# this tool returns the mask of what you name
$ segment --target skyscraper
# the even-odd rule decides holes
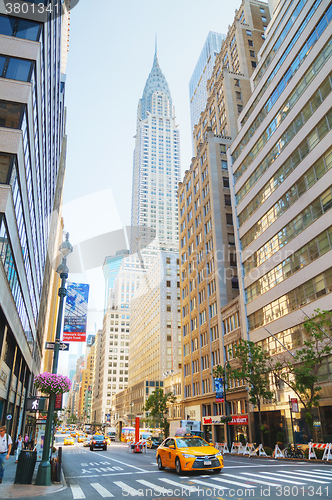
[[[243,302],[241,323],[247,327],[248,338],[262,346],[273,360],[279,360],[286,348],[291,351],[304,345],[308,335],[302,323],[318,309],[330,311],[332,292],[332,232],[331,219],[332,197],[332,78],[331,67],[332,45],[331,32],[332,10],[331,2],[317,2],[310,0],[305,2],[270,2],[274,14],[265,34],[266,40],[260,52],[260,59],[251,81],[254,92],[239,117],[241,128],[231,147],[232,161],[229,160],[233,176],[231,190],[236,242],[241,251],[239,262],[239,286]],[[282,427],[287,430],[288,439],[292,440],[292,417],[288,400],[296,396],[288,386],[271,380],[270,387],[275,393],[275,401],[262,404],[264,426],[269,421],[267,445],[274,443],[275,435],[273,430]],[[332,368],[326,356],[318,372],[318,384],[322,387],[320,408],[314,410],[314,418],[320,425],[313,430],[313,439],[324,441],[331,431],[331,390]],[[299,430],[306,429],[306,409],[300,406],[296,423]]]
[[[205,110],[208,95],[207,90],[207,82],[211,77],[217,54],[220,52],[221,46],[226,36],[215,32],[210,31],[205,42],[198,60],[189,83],[190,107],[192,140],[194,149],[194,138],[193,140],[194,127],[198,124],[201,112]]]
[[[142,226],[141,237],[140,241],[143,245],[149,241],[149,227],[156,231],[156,237],[151,246],[156,249],[178,251],[178,214],[177,187],[180,180],[180,153],[179,130],[175,122],[174,112],[171,95],[167,82],[160,68],[156,52],[155,54],[152,69],[147,80],[142,97],[138,103],[133,173],[131,226]]]

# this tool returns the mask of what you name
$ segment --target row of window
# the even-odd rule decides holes
[[[305,174],[301,176],[281,198],[268,210],[261,219],[260,218],[241,239],[242,247],[244,250],[251,242],[255,240],[282,215],[324,175],[332,166],[332,155],[330,151],[326,163],[324,156],[319,159]],[[329,130],[327,121],[324,116],[323,125],[318,131],[314,129],[309,138],[312,145],[316,145],[318,141],[318,132],[321,140],[326,135]]]
[[[311,224],[332,208],[332,192],[330,187],[319,197],[318,197],[291,221],[244,262],[244,270],[246,275],[251,272],[251,270],[257,267],[282,248]]]
[[[332,17],[332,6],[329,6],[322,18],[316,26],[314,30],[310,35],[291,64],[286,70],[285,75],[289,73],[292,74],[292,67],[298,68],[309,53],[314,44],[320,37],[326,28]],[[306,25],[300,27],[300,31],[297,32],[291,43],[286,50],[274,69],[262,87],[249,109],[241,123],[243,126],[250,116],[269,85],[275,77],[290,52],[290,49],[298,39],[299,35],[303,30]],[[323,20],[325,16],[327,20]],[[275,88],[279,87],[276,84]],[[321,30],[322,26],[324,30]]]
[[[238,217],[240,227],[255,211],[286,179],[308,154],[320,141],[323,136],[322,132],[326,123],[330,126],[327,116],[324,116],[299,145],[287,158],[285,162],[281,166],[258,193],[243,210]],[[332,151],[330,148],[324,156],[326,165],[332,161],[328,159]],[[250,190],[250,184],[248,181],[238,193],[240,198],[243,189]],[[258,179],[258,171],[256,176],[251,176],[252,182],[252,186]],[[316,141],[309,140],[316,132]],[[261,176],[263,172],[259,175]]]
[[[283,281],[299,270],[326,253],[332,248],[332,225],[329,228],[321,233],[298,250],[294,254],[283,261],[254,283],[249,286],[245,291],[246,297],[246,301],[250,302],[260,295],[264,293]]]
[[[290,124],[286,130],[271,149],[266,155],[262,163],[270,166],[278,157],[282,153],[284,149],[307,122],[330,93],[331,89],[330,79],[328,76],[324,81],[319,89],[313,94],[304,107],[296,117]],[[234,174],[235,182],[239,179],[256,157],[258,153],[264,145],[263,136],[260,139],[260,144],[256,143],[255,147],[251,151],[246,157]],[[258,165],[255,170],[262,169],[261,165]],[[265,166],[265,170],[269,167]]]
[[[332,268],[329,268],[328,270],[287,293],[279,298],[248,316],[248,322],[249,332],[279,318],[314,301],[324,295],[331,293],[332,289]]]
[[[332,43],[328,42],[308,69],[304,75],[297,84],[285,103],[281,107],[270,123],[268,127],[262,136],[264,144],[264,136],[267,135],[265,143],[277,129],[288,114],[298,101],[300,97],[308,87],[318,73],[329,59],[332,53]],[[265,119],[278,99],[285,89],[288,83],[298,69],[301,63],[305,58],[307,54],[302,54],[302,57],[298,56],[298,65],[292,65],[280,81],[278,85],[266,102],[251,125],[234,152],[233,156],[236,160],[239,155],[252,137],[260,125]],[[263,147],[258,138],[257,142],[258,148]]]

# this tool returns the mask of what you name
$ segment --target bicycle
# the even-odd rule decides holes
[[[288,444],[285,449],[284,452],[285,459],[286,458],[294,458],[303,459],[306,457],[305,456],[302,450],[299,446],[295,444],[295,445]]]

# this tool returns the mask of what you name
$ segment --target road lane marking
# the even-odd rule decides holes
[[[106,457],[107,460],[110,460],[126,466],[129,467],[142,471],[149,473],[151,471],[143,469],[127,463],[111,458],[108,458]],[[104,455],[103,458],[105,458]]]
[[[308,481],[310,479],[311,482],[313,482],[321,484],[329,484],[329,482],[325,481],[319,481],[315,479],[309,478],[306,473],[302,473],[286,471],[283,471],[283,473],[288,475],[288,476],[293,478],[295,479],[299,479],[303,480],[305,477]],[[262,472],[263,474],[265,473],[263,472]],[[290,473],[291,475],[291,476],[289,475]]]
[[[243,483],[240,483],[235,481],[214,477],[212,479],[217,481],[220,482],[226,482],[234,485],[243,487],[244,486]],[[246,487],[251,488],[256,488],[256,486],[250,485],[246,485]]]
[[[192,479],[191,481],[200,485],[206,486],[210,488],[218,488],[218,486],[212,483],[195,479]],[[228,487],[224,487],[220,486],[220,490],[230,489]]]
[[[253,482],[260,484],[268,485],[270,486],[274,486],[272,483],[263,481],[261,480],[256,480],[249,478],[242,478],[246,480],[246,481]],[[239,476],[227,473],[225,474],[223,474],[223,476],[232,477],[237,479],[241,478]],[[246,484],[243,486],[247,486]],[[244,474],[246,473],[241,473]],[[258,475],[257,477],[259,477]],[[275,486],[277,486],[276,484]]]
[[[98,483],[91,483],[91,485],[101,496],[105,498],[114,497],[114,495],[108,491],[108,490]]]
[[[152,488],[152,490],[156,493],[154,494],[158,494],[168,495],[168,492],[173,490],[169,490],[163,487],[149,482],[144,480],[135,480],[138,482],[143,485],[149,487],[147,488]],[[172,493],[173,495],[173,492]]]
[[[252,482],[263,484],[276,487],[276,486],[280,486],[280,484],[276,483],[267,482],[261,479],[258,479],[244,478]],[[246,473],[240,473],[246,476],[247,475],[252,476],[255,478],[259,478],[261,477],[256,474]],[[276,480],[276,478],[272,478],[266,477],[266,479],[272,479]]]
[[[86,498],[84,494],[82,489],[77,485],[70,485],[70,487],[72,491],[73,498],[74,500]]]
[[[159,480],[177,487],[177,488],[181,488],[183,490],[188,490],[192,492],[196,492],[197,490],[197,488],[193,486],[187,486],[181,483],[173,481],[169,479],[165,478],[158,478]]]
[[[121,481],[114,481],[114,485],[115,484],[121,488],[124,491],[128,493],[132,496],[143,496],[143,493],[127,485]]]
[[[264,474],[263,478],[264,477],[278,481],[289,483],[291,483],[294,485],[304,485],[307,483],[303,482],[297,482],[292,480],[295,479],[299,480],[299,479],[303,480],[303,478],[296,476],[292,475],[288,476],[290,480],[284,478],[287,477],[282,474],[274,473],[270,472],[266,472],[262,471],[261,474]],[[270,476],[265,475],[267,474],[270,474]],[[286,473],[286,471],[283,472]],[[280,479],[283,478],[285,479]]]

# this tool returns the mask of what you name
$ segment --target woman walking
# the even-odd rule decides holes
[[[16,442],[15,462],[16,463],[18,462],[18,458],[20,453],[21,452],[23,443],[22,436],[20,433],[19,435]]]

